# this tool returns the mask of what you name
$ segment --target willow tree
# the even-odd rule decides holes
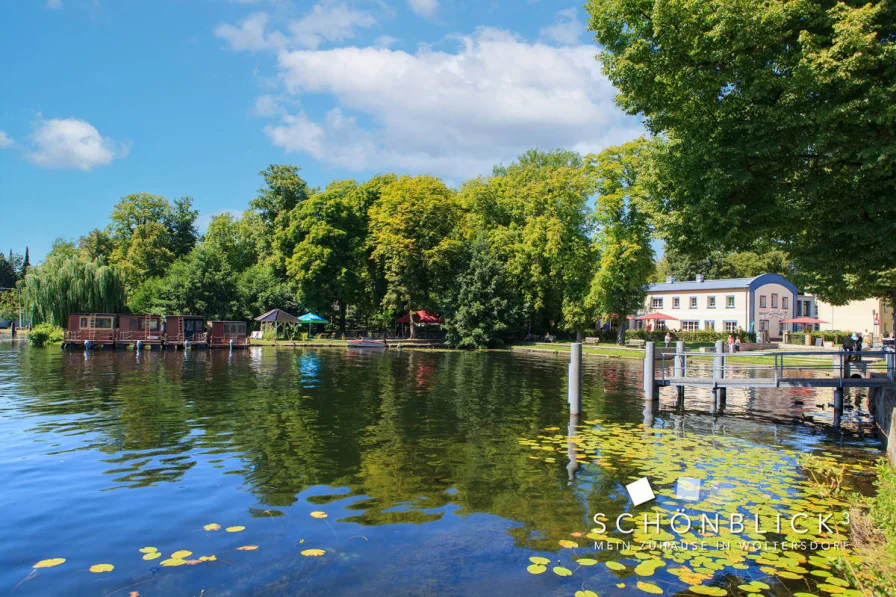
[[[100,262],[87,261],[74,257],[60,262],[49,261],[38,267],[30,268],[24,280],[19,283],[24,316],[34,324],[45,322],[62,326],[66,326],[68,314],[82,312],[113,313],[125,310],[126,298],[123,281],[118,269]]]

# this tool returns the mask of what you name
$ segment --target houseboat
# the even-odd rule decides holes
[[[241,321],[212,321],[209,336],[209,348],[244,348],[248,346],[248,341],[246,329],[246,323]]]
[[[63,346],[83,346],[87,347],[106,346],[114,346],[116,342],[116,334],[118,318],[117,314],[92,313],[94,314],[69,314],[68,321],[68,328],[65,332]]]
[[[208,337],[205,319],[203,317],[187,315],[168,315],[165,320],[165,344],[174,348],[183,347],[188,345],[196,347],[208,347]]]
[[[154,346],[162,346],[165,340],[162,330],[162,317],[158,315],[119,314],[116,335],[116,345],[132,345],[150,348]]]

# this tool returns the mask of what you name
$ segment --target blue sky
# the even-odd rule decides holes
[[[543,0],[492,2],[465,0],[321,0],[315,3],[280,0],[219,0],[128,2],[105,0],[24,0],[5,3],[0,24],[0,53],[4,58],[0,104],[0,202],[3,222],[0,249],[22,252],[28,244],[34,262],[41,260],[57,236],[72,239],[107,223],[112,206],[125,194],[147,192],[172,198],[192,196],[204,222],[215,213],[244,210],[260,185],[259,171],[272,163],[294,163],[313,187],[340,178],[364,179],[378,172],[431,173],[453,184],[489,171],[494,163],[507,162],[529,147],[565,147],[587,153],[641,135],[641,125],[612,104],[615,93],[594,59],[597,49],[585,27],[587,16],[579,4]]]

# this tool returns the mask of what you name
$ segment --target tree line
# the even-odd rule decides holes
[[[211,318],[249,319],[271,308],[314,311],[327,318],[342,332],[351,324],[370,329],[389,328],[396,317],[421,309],[442,314],[449,342],[462,347],[490,346],[532,333],[584,333],[600,313],[622,318],[642,304],[645,286],[653,271],[651,197],[638,178],[651,142],[641,139],[596,155],[581,156],[571,151],[528,151],[512,164],[495,167],[492,175],[467,181],[455,190],[433,176],[378,175],[367,181],[338,180],[321,189],[310,188],[296,166],[272,165],[261,173],[264,183],[241,216],[226,213],[214,217],[203,235],[196,230],[197,213],[188,197],[173,201],[144,193],[125,196],[114,206],[108,225],[91,231],[76,241],[57,240],[42,265],[32,268],[20,285],[27,318],[64,326],[69,311],[120,311],[201,314]]]

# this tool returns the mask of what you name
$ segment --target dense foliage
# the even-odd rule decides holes
[[[896,134],[896,3],[888,0],[788,0],[760,3],[731,0],[589,0],[590,26],[602,48],[600,55],[604,71],[620,93],[616,100],[628,113],[641,115],[649,129],[666,140],[655,156],[656,178],[665,216],[662,226],[668,244],[697,257],[714,248],[760,251],[782,249],[791,256],[797,284],[833,302],[870,297],[896,297],[896,210],[896,154],[893,150]]]
[[[33,327],[28,333],[28,341],[32,346],[41,347],[48,343],[56,343],[61,342],[64,338],[64,330],[59,326],[47,323],[42,323]]]
[[[189,198],[174,201],[143,193],[125,196],[113,209],[108,226],[91,231],[74,243],[58,239],[43,265],[33,269],[21,285],[27,313],[36,322],[63,324],[69,311],[120,311],[198,314],[217,319],[250,319],[272,308],[319,313],[343,331],[350,325],[363,330],[393,328],[398,317],[423,309],[444,316],[448,341],[455,346],[485,347],[534,334],[566,332],[579,335],[592,328],[596,317],[611,312],[626,315],[637,311],[653,269],[647,195],[639,181],[650,143],[640,140],[592,157],[565,151],[529,151],[512,164],[497,166],[492,175],[465,182],[458,191],[433,176],[379,175],[365,182],[338,180],[321,190],[309,187],[295,166],[273,165],[261,173],[264,183],[243,215],[222,214],[213,218],[203,236],[195,228],[196,213]],[[610,278],[626,280],[622,287],[610,290]],[[629,243],[620,255],[615,251],[622,242]]]

